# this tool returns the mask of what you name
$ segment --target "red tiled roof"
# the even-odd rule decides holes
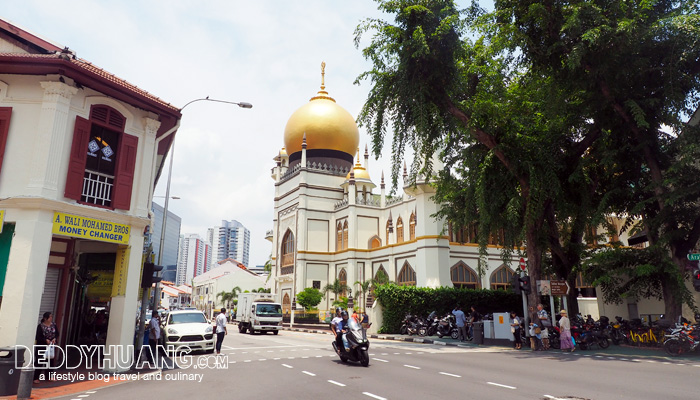
[[[0,53],[0,58],[6,57],[32,59],[49,60],[61,60],[74,65],[78,68],[95,75],[114,84],[122,87],[127,90],[140,95],[154,102],[166,107],[175,112],[179,112],[179,108],[120,78],[113,74],[106,71],[83,59],[77,58],[68,53],[60,53],[56,52],[51,54],[8,53]]]

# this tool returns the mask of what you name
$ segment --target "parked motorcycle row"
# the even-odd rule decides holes
[[[617,316],[612,324],[607,316],[602,316],[596,321],[589,314],[586,318],[579,314],[571,319],[571,335],[579,349],[586,350],[595,347],[602,349],[608,348],[611,342],[616,345],[622,344],[655,346],[662,345],[669,355],[677,356],[687,352],[694,351],[700,347],[700,324],[690,325],[687,321],[674,323],[668,320],[662,319],[649,325],[645,324],[639,319],[629,321]],[[428,317],[423,318],[416,315],[407,314],[402,323],[400,330],[401,334],[424,336],[450,337],[454,339],[459,339],[459,331],[456,324],[454,315],[450,314],[439,317],[434,310]],[[558,326],[549,327],[549,341],[551,348],[560,349],[560,330]],[[524,325],[519,332],[526,333]],[[468,336],[466,340],[472,340],[472,336]],[[695,320],[700,321],[699,314]]]
[[[440,318],[434,310],[428,317],[423,318],[416,315],[407,314],[402,323],[400,330],[401,334],[424,336],[433,336],[437,335],[440,338],[448,336],[454,339],[459,339],[459,332],[454,315],[448,314]],[[467,340],[472,340],[471,334],[467,331]]]

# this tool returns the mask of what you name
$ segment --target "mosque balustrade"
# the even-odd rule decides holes
[[[281,182],[287,180],[300,171],[301,167],[300,168],[300,164],[296,164],[288,169],[283,175],[280,180]]]
[[[393,205],[399,203],[403,201],[403,198],[401,197],[387,197],[386,201],[386,205],[388,206]]]
[[[366,199],[361,196],[358,196],[356,200],[356,204],[374,207],[380,207],[382,201],[378,198],[370,197],[366,198]]]
[[[348,200],[349,199],[345,198],[344,199],[340,201],[335,203],[335,210],[345,207],[348,205]]]
[[[332,164],[316,162],[312,162],[307,165],[307,169],[325,173],[337,176],[346,176],[350,169],[347,167],[340,166]]]

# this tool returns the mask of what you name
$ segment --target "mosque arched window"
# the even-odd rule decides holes
[[[339,221],[336,228],[336,250],[338,251],[343,250],[343,236],[342,225]]]
[[[515,273],[509,268],[505,264],[500,267],[491,274],[490,281],[490,289],[510,290],[511,286],[511,282],[512,278]]]
[[[341,269],[338,275],[338,279],[341,289],[342,287],[342,291],[339,296],[346,297],[347,297],[347,293],[346,289],[347,285],[347,273],[345,269]]]
[[[376,235],[372,237],[369,242],[369,248],[372,249],[378,248],[381,247],[381,240],[378,235],[377,237]]]
[[[396,243],[400,243],[404,242],[404,234],[403,223],[401,217],[397,217],[396,230]]]
[[[476,273],[462,261],[460,261],[452,267],[450,271],[451,279],[454,287],[457,288],[478,289],[480,285],[479,286],[479,281]]]
[[[295,249],[294,236],[291,230],[287,230],[283,238],[281,246],[281,267],[280,274],[283,275],[292,273],[294,269],[294,257]]]
[[[346,220],[343,225],[343,249],[347,249],[348,247],[348,224],[347,220]]]
[[[386,239],[385,243],[388,245],[390,241],[390,234],[392,229],[391,226],[391,219],[389,219],[387,220],[386,229]]]
[[[397,284],[403,286],[416,286],[416,273],[414,269],[410,265],[408,262],[404,262],[403,266],[398,275]]]
[[[416,219],[416,217],[414,213],[412,213],[410,217],[409,224],[409,240],[415,240]]]
[[[381,264],[374,276],[374,279],[377,284],[381,284],[388,283],[389,279],[389,275],[388,274],[384,268]]]

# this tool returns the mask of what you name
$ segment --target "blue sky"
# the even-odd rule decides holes
[[[185,108],[176,141],[171,194],[182,198],[170,202],[169,209],[182,218],[182,232],[205,235],[207,227],[218,225],[222,219],[237,219],[251,231],[250,264],[264,264],[271,251],[270,243],[264,239],[265,231],[272,228],[274,187],[269,171],[274,165],[272,159],[283,145],[284,127],[290,115],[317,92],[320,82],[320,62],[326,61],[326,87],[337,103],[357,117],[369,89],[369,83],[353,85],[355,78],[370,67],[353,43],[353,30],[363,18],[381,16],[372,0],[337,1],[333,0],[255,1],[221,0],[196,1],[158,0],[133,1],[73,0],[54,1],[25,0],[3,2],[1,17],[62,46],[68,46],[81,57],[178,107],[200,97],[249,102],[255,106],[250,110],[208,102],[198,102]],[[382,169],[389,176],[390,149],[386,147],[380,160],[371,159],[370,175],[378,185]],[[165,173],[156,190],[156,196],[165,194]],[[361,128],[360,144],[363,149],[370,139]]]

